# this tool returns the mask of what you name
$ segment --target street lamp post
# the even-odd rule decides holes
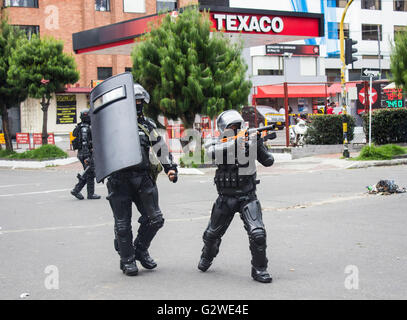
[[[288,102],[288,92],[287,75],[286,60],[291,58],[293,54],[291,53],[285,52],[283,53],[284,69],[284,100],[285,114],[285,118],[286,138],[286,147],[290,146],[289,145],[289,122],[288,109],[289,111]]]

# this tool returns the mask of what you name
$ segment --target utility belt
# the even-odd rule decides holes
[[[218,189],[226,189],[230,188],[233,189],[237,189],[241,188],[247,192],[250,187],[255,190],[255,185],[260,182],[256,179],[256,175],[239,175],[237,170],[217,170],[215,174],[214,182]]]
[[[126,169],[118,171],[112,174],[111,177],[113,179],[127,179],[144,175],[149,175],[149,169],[147,168],[128,168],[130,169]]]

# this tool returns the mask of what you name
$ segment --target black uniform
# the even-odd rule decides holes
[[[91,133],[90,118],[87,109],[81,113],[81,118],[82,122],[79,123],[73,131],[73,135],[77,137],[76,139],[79,139],[78,144],[78,151],[77,156],[83,166],[84,170],[84,174],[82,175],[78,174],[78,179],[79,181],[71,192],[72,195],[81,200],[85,198],[83,196],[80,192],[85,185],[87,185],[87,199],[100,199],[100,196],[94,193],[95,191],[95,172],[93,160],[92,136]]]
[[[271,282],[271,276],[267,273],[266,240],[266,231],[262,219],[261,205],[256,195],[256,186],[259,182],[256,178],[256,174],[255,167],[251,175],[243,171],[248,164],[240,164],[237,160],[237,154],[239,150],[237,141],[230,143],[219,143],[211,148],[208,153],[214,157],[220,153],[223,158],[222,164],[218,164],[214,180],[219,195],[213,206],[210,221],[203,235],[204,246],[198,267],[202,272],[207,270],[218,253],[222,237],[229,226],[236,212],[239,212],[249,237],[250,249],[252,257],[252,277],[256,280],[262,282]],[[272,155],[263,144],[263,139],[259,138],[256,143],[251,145],[257,149],[257,160],[263,165],[268,167],[274,163],[274,159]],[[231,154],[234,161],[231,163],[227,161]],[[246,152],[250,145],[246,144]]]
[[[114,228],[115,236],[114,244],[116,249],[120,256],[120,266],[124,273],[131,276],[136,275],[138,271],[135,260],[139,260],[143,266],[148,269],[154,269],[157,265],[149,255],[148,249],[157,232],[164,225],[164,219],[158,203],[158,192],[154,172],[157,173],[156,165],[152,164],[149,158],[151,146],[155,150],[159,150],[157,155],[166,173],[173,169],[177,174],[177,166],[174,162],[165,142],[158,134],[156,130],[157,128],[153,121],[144,117],[142,113],[142,106],[137,105],[138,111],[139,135],[143,162],[135,168],[126,169],[113,173],[108,179],[107,185],[109,193],[108,199],[113,212],[115,224]],[[132,216],[132,203],[134,203],[141,215],[138,221],[140,224],[137,235],[133,243],[133,238],[131,222]]]

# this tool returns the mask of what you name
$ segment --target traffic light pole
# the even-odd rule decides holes
[[[369,147],[371,147],[371,143],[372,137],[371,138],[372,132],[372,100],[371,96],[372,92],[372,80],[373,76],[374,75],[370,74],[370,88],[368,96],[367,94],[369,101]],[[365,94],[365,100],[366,98],[366,92]]]
[[[347,131],[348,126],[347,119],[346,92],[345,77],[346,65],[345,61],[344,38],[344,30],[343,30],[346,13],[353,0],[350,0],[347,4],[344,10],[340,24],[340,56],[342,64],[341,73],[342,100],[343,116],[343,143],[344,147],[343,151],[343,155],[345,158],[349,158],[348,138]]]

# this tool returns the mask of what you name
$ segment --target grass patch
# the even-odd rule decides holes
[[[395,156],[407,154],[407,148],[392,144],[386,144],[388,145],[377,146],[373,145],[369,147],[369,146],[363,147],[358,157],[351,159],[354,160],[362,161],[367,160],[391,160]]]
[[[35,160],[44,160],[60,158],[67,158],[68,154],[61,149],[54,145],[44,145],[37,149],[27,151],[19,153],[12,151],[4,150],[0,150],[0,158],[8,159]]]

